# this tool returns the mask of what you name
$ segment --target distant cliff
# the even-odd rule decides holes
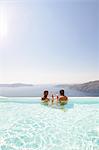
[[[3,87],[25,87],[34,86],[31,84],[27,84],[19,83],[16,83],[12,84],[0,84],[1,89]]]
[[[86,83],[80,84],[67,84],[51,85],[51,84],[49,85],[45,84],[47,85],[42,84],[42,85],[23,84],[22,83],[6,84],[0,84],[0,96],[15,97],[20,96],[20,97],[24,96],[28,97],[29,95],[29,97],[36,96],[41,96],[44,90],[47,89],[48,89],[50,93],[49,92],[50,96],[52,91],[55,95],[56,93],[59,94],[59,89],[64,89],[66,94],[66,95],[75,97],[76,96],[80,97],[81,96],[99,96],[99,80],[96,81],[91,81]]]
[[[77,91],[81,91],[88,94],[90,96],[99,96],[99,80],[95,81],[91,81],[87,83],[81,84],[76,84],[71,86],[71,89],[76,89]]]

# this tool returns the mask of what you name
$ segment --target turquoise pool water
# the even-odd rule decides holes
[[[63,107],[63,106],[52,105],[46,106],[40,103],[40,99],[38,98],[0,98],[0,150],[99,150],[99,98],[69,98],[69,103]]]

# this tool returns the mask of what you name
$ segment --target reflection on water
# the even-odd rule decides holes
[[[0,102],[0,150],[99,150],[99,104],[96,103],[90,105],[90,104],[87,100],[87,103],[83,104],[75,99],[75,102],[72,100],[66,105],[63,106],[54,104],[52,105],[45,105],[39,102],[38,100],[38,103],[29,103],[32,101],[29,99],[19,99],[22,101],[18,102],[20,101],[16,99],[14,100],[18,103],[12,102],[11,103],[12,99],[9,99],[10,102]],[[92,100],[95,102],[94,99]]]

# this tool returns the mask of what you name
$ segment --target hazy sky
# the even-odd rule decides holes
[[[15,82],[34,83],[73,83],[86,82],[86,81],[99,79],[99,4],[98,0],[45,0],[8,0],[0,0],[0,83],[11,83]]]

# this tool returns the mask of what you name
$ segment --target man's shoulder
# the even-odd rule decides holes
[[[66,96],[60,96],[59,99],[62,100],[68,100],[68,97]]]

